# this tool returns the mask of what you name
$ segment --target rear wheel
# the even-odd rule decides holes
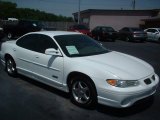
[[[79,106],[87,108],[93,107],[96,104],[97,100],[97,96],[96,91],[94,85],[89,78],[83,77],[75,77],[71,80],[73,81],[70,84],[70,88],[69,86],[70,90],[71,98],[72,102]]]
[[[14,62],[13,58],[9,57],[6,59],[6,70],[8,74],[8,75],[12,76],[16,76],[17,75],[17,71],[15,62]]]

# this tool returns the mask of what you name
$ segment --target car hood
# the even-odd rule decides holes
[[[143,78],[150,75],[154,73],[154,70],[152,66],[145,62],[135,57],[125,54],[118,52],[113,51],[105,54],[96,55],[92,56],[89,56],[81,58],[81,62],[89,63],[86,66],[90,65],[90,67],[93,67],[97,69],[97,70],[101,70],[103,72],[107,72],[111,73],[115,76],[116,76],[121,79],[131,80],[135,80]]]

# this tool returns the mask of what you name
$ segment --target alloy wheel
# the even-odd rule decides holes
[[[13,59],[9,58],[8,60],[7,58],[6,65],[6,70],[9,75],[14,76],[16,75],[16,67],[15,63]]]
[[[75,100],[77,102],[81,104],[83,104],[87,103],[90,99],[90,90],[86,83],[85,83],[82,81],[77,81],[73,84],[72,89],[72,93]]]

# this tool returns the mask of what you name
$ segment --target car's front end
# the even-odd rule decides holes
[[[158,86],[159,80],[159,78],[157,74],[156,75],[152,66],[151,66],[147,63],[137,58],[117,52],[112,51],[108,53],[100,55],[85,57],[86,58],[81,58],[80,62],[84,63],[87,62],[89,63],[85,65],[81,64],[83,67],[87,67],[85,73],[89,75],[94,82],[96,87],[97,93],[98,103],[114,107],[121,108],[132,106],[135,102],[139,100],[150,96],[154,94],[155,93]],[[91,70],[88,69],[91,68]]]
[[[156,92],[156,89],[158,85],[159,81],[159,77],[155,74],[151,74],[151,75],[145,77],[137,80],[118,80],[112,79],[114,80],[108,79],[107,78],[106,82],[111,85],[105,88],[98,88],[98,102],[102,104],[111,106],[120,108],[124,107],[128,107],[132,105],[137,101],[144,98],[148,97],[152,95]]]

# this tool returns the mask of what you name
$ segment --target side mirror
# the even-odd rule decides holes
[[[48,55],[58,56],[62,56],[62,55],[59,50],[57,50],[53,48],[49,48],[45,50],[45,54]]]

